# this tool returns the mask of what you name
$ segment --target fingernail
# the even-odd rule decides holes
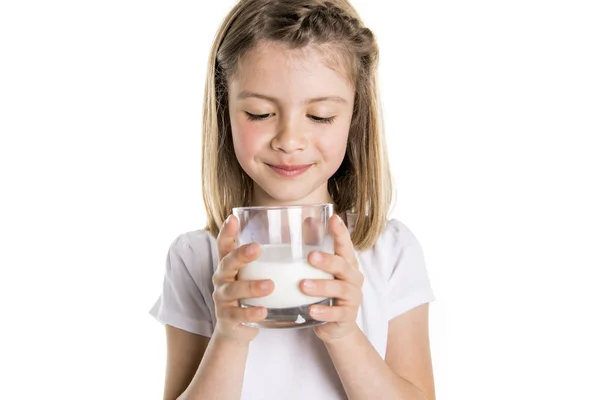
[[[316,286],[315,285],[314,281],[310,280],[304,280],[303,282],[303,286],[307,289],[312,289]]]
[[[321,307],[317,306],[312,306],[310,309],[310,313],[314,315],[322,314],[323,313],[323,309]]]
[[[344,223],[341,217],[337,214],[336,213],[337,220],[340,225],[343,225]]]
[[[318,252],[314,252],[312,255],[312,260],[316,263],[320,263],[323,259],[323,255]]]
[[[255,254],[256,253],[256,249],[254,245],[249,245],[246,249],[245,251],[246,255],[250,256]]]
[[[265,290],[269,288],[270,284],[270,281],[266,280],[260,282],[260,286],[259,284],[261,290]]]

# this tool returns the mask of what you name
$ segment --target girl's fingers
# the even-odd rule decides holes
[[[354,252],[354,248],[349,231],[348,230],[342,220],[338,215],[333,215],[330,220],[330,232],[334,240],[334,252],[347,261],[349,265],[357,269],[358,269],[358,263]]]
[[[346,260],[340,256],[317,251],[313,251],[308,255],[308,260],[311,265],[317,268],[333,275],[338,279],[354,283],[354,284],[361,288],[364,278],[359,269],[350,266]]]
[[[228,321],[238,324],[250,322],[257,322],[261,321],[267,317],[267,313],[266,308],[262,307],[255,307],[243,308],[235,306],[227,307],[220,309],[217,318]]]
[[[303,280],[300,285],[301,290],[308,295],[318,297],[334,298],[343,301],[345,305],[359,306],[363,295],[362,294],[360,288],[357,287],[348,282],[339,280],[326,280]]]
[[[217,270],[213,276],[213,282],[216,287],[226,282],[234,280],[239,270],[246,265],[259,257],[260,253],[260,246],[256,243],[249,243],[251,244],[244,245],[234,250],[225,256],[221,261]]]
[[[238,280],[218,286],[213,295],[215,302],[229,302],[236,301],[240,299],[251,298],[257,298],[266,296],[273,292],[274,288],[274,283],[270,280]]]
[[[356,320],[356,313],[351,307],[339,306],[332,306],[312,305],[309,309],[309,313],[312,318],[319,321],[328,322],[352,322]]]
[[[235,250],[237,246],[236,240],[239,224],[236,216],[230,215],[226,220],[221,228],[221,229],[217,238],[217,246],[218,250],[219,260],[222,260],[226,255]]]

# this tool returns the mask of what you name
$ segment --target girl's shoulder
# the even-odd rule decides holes
[[[213,237],[208,230],[204,229],[199,229],[195,230],[182,233],[178,236],[176,240],[180,241],[184,244],[189,246],[193,249],[197,249],[198,250],[216,245],[216,238]]]
[[[389,280],[399,267],[406,268],[421,268],[423,263],[423,256],[421,247],[419,242],[411,230],[402,222],[396,219],[389,219],[378,239],[372,247],[363,251],[357,252],[362,264],[368,270],[377,271],[384,280]]]
[[[189,231],[179,234],[170,245],[169,252],[169,257],[174,257],[180,259],[188,269],[203,269],[214,270],[216,261],[218,260],[218,252],[215,238],[205,229],[200,229]]]
[[[384,228],[376,242],[371,248],[363,251],[369,252],[375,249],[382,250],[386,248],[386,246],[392,246],[396,247],[413,242],[417,240],[412,232],[405,224],[398,220],[391,218],[393,219],[388,219]],[[347,226],[350,232],[352,232],[356,218],[356,214],[349,212],[346,213],[347,222]]]
[[[404,247],[408,245],[414,244],[417,240],[415,236],[411,230],[402,222],[396,219],[389,219],[386,224],[386,225],[377,242],[377,243],[382,242],[389,246],[391,245],[395,248],[399,246]]]
[[[402,222],[396,219],[388,219],[384,228],[374,245],[370,248],[363,251],[360,253],[396,251],[413,244],[418,243],[416,238],[412,231]],[[351,213],[347,215],[349,229],[352,230],[354,217]]]

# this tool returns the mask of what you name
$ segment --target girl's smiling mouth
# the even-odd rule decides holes
[[[295,165],[274,165],[266,163],[272,170],[281,176],[291,178],[298,176],[302,174],[308,170],[313,164]]]

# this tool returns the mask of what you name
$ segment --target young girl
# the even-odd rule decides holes
[[[420,245],[404,224],[387,218],[391,197],[391,185],[379,114],[376,74],[378,51],[372,32],[364,27],[354,8],[345,0],[241,0],[228,15],[217,34],[210,58],[206,86],[203,134],[203,191],[208,220],[207,229],[182,234],[170,245],[162,294],[150,313],[166,326],[168,355],[164,399],[435,399],[428,334],[428,304],[433,298]],[[313,252],[308,259],[313,266],[333,274],[336,280],[301,281],[300,289],[308,295],[336,298],[333,306],[311,306],[311,317],[327,323],[311,329],[283,330],[256,329],[241,324],[266,318],[265,308],[238,308],[238,299],[266,296],[274,290],[273,281],[237,281],[237,271],[258,257],[261,247],[254,243],[236,249],[235,238],[239,223],[234,216],[227,218],[233,207],[250,205],[271,206],[333,202],[337,214],[330,222],[335,244],[335,255]]]

